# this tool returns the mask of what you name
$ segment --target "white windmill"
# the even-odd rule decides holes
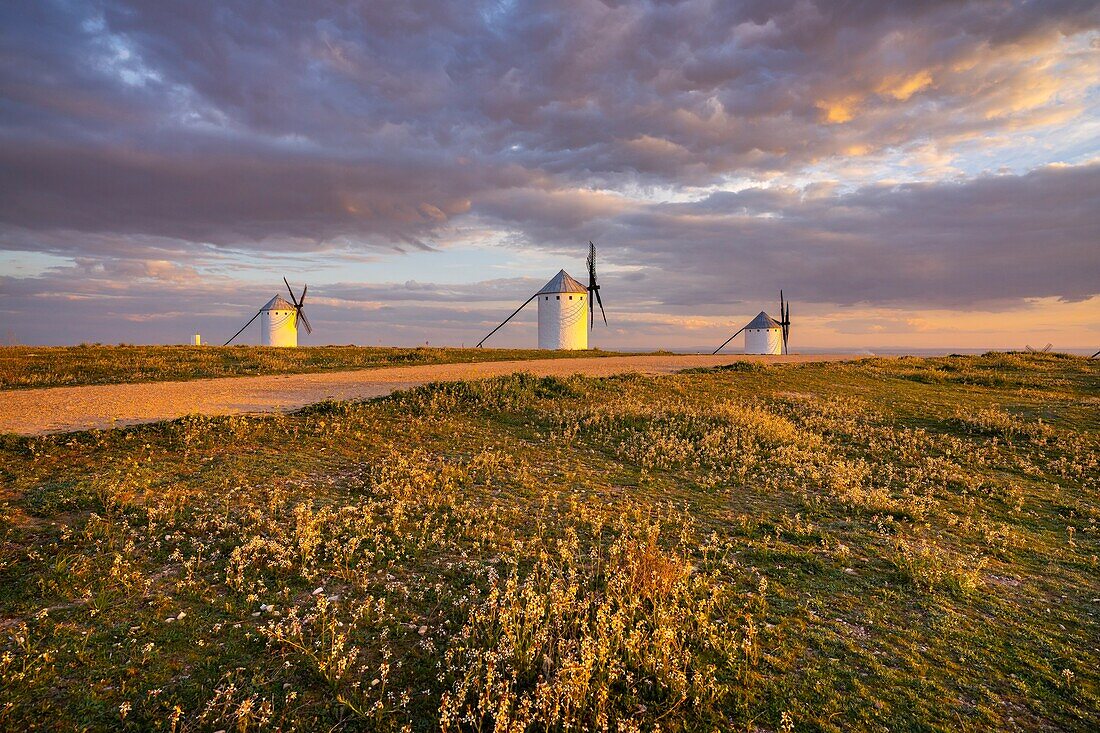
[[[596,278],[596,247],[591,241],[587,263],[590,283],[586,286],[562,270],[520,306],[507,318],[478,343],[478,348],[533,300],[538,300],[538,349],[584,350],[588,348],[588,330],[594,326],[594,308],[598,303],[605,326],[607,322]],[[585,323],[586,314],[589,322]]]
[[[312,334],[312,328],[303,311],[304,301],[308,285],[303,286],[302,296],[296,298],[286,278],[283,278],[291,297],[291,303],[277,294],[272,298],[232,337],[223,345],[228,345],[238,336],[258,317],[260,318],[261,332],[261,346],[297,347],[298,325],[300,321],[308,333]]]
[[[789,301],[785,301],[781,290],[781,297],[780,320],[777,321],[763,311],[735,333],[712,353],[716,354],[740,333],[745,332],[744,354],[779,355],[788,353],[788,342],[790,326]]]

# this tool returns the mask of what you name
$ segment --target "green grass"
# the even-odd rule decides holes
[[[196,379],[203,378],[315,372],[397,366],[512,360],[594,357],[610,356],[616,353],[597,350],[565,352],[529,349],[417,348],[341,346],[303,347],[295,349],[243,346],[143,346],[86,344],[72,347],[44,347],[14,346],[0,347],[0,390],[11,389]]]
[[[478,382],[430,385],[367,403],[324,403],[291,415],[185,419],[123,430],[0,440],[0,729],[322,730],[553,729],[813,731],[1093,730],[1100,710],[1100,363],[1051,355],[991,355],[700,371],[668,377],[542,378],[521,375]]]

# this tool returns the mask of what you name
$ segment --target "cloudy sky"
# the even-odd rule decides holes
[[[609,328],[598,327],[591,342],[607,348],[713,347],[762,308],[775,312],[780,287],[793,299],[792,348],[1003,348],[1050,342],[1061,348],[1100,348],[1100,3],[1063,1],[829,2],[822,0],[649,0],[287,2],[7,0],[0,9],[0,340],[26,343],[183,342],[195,331],[211,342],[224,340],[282,287],[281,277],[310,285],[311,343],[471,345],[562,267],[582,279],[588,239],[600,245]],[[489,342],[499,346],[534,346],[534,307]]]

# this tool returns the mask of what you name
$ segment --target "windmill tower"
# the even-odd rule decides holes
[[[272,298],[260,311],[261,346],[297,347],[297,308],[279,295]]]
[[[304,313],[303,307],[308,285],[304,286],[300,297],[296,297],[286,279],[283,278],[291,297],[290,303],[279,294],[272,298],[232,337],[223,345],[228,345],[235,339],[259,316],[261,327],[261,345],[279,347],[297,347],[298,327],[300,321],[308,333],[312,334],[312,328]]]
[[[781,319],[777,321],[763,311],[735,333],[712,353],[716,354],[740,333],[744,332],[744,353],[760,355],[780,355],[789,353],[787,345],[790,329],[789,301],[785,301],[781,290],[781,306],[780,311]]]
[[[783,353],[782,325],[773,319],[766,313],[762,311],[744,327],[744,354],[779,355]]]
[[[538,300],[538,349],[583,350],[588,348],[588,330],[594,326],[594,308],[598,303],[605,325],[607,323],[596,278],[596,257],[595,246],[591,241],[587,264],[590,285],[586,286],[562,270],[556,275],[478,343],[478,347],[522,310],[532,300]],[[585,323],[585,314],[589,315],[589,324]]]
[[[585,322],[588,309],[588,288],[562,270],[535,294],[538,300],[538,348],[556,350],[584,350],[588,348],[588,335],[589,325]]]

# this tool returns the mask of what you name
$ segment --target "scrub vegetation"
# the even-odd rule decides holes
[[[0,347],[0,389],[32,388],[198,379],[203,378],[322,372],[380,367],[495,361],[610,356],[616,353],[604,351],[552,352],[529,349],[327,346],[287,348],[246,346],[144,346],[86,344],[72,347],[47,347],[13,346]]]
[[[527,375],[426,386],[369,402],[321,404],[291,415],[186,419],[128,429],[0,440],[0,729],[236,730],[608,730],[612,731],[1091,730],[1100,716],[1100,363],[1055,355],[993,354],[984,356],[767,366],[751,363],[664,377],[536,378]]]

